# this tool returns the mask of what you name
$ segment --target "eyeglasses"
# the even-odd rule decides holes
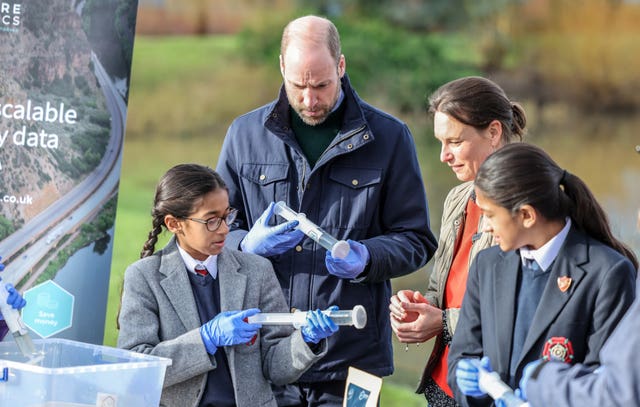
[[[223,217],[216,217],[216,216],[206,219],[202,219],[187,217],[182,218],[203,224],[205,224],[208,231],[215,232],[220,226],[223,220],[224,220],[227,226],[231,226],[231,225],[235,220],[238,213],[237,209],[231,208],[227,214]]]

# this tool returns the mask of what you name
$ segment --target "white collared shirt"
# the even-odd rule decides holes
[[[525,247],[520,248],[519,252],[520,252],[521,259],[523,266],[525,263],[525,259],[532,259],[537,262],[543,272],[547,271],[557,256],[569,232],[571,225],[571,219],[567,216],[565,225],[561,231],[541,247],[536,250],[532,250]]]
[[[217,278],[217,255],[211,255],[203,261],[199,261],[190,256],[176,241],[178,248],[180,254],[189,272],[196,274],[195,269],[196,265],[201,265],[206,268],[208,272],[214,279]]]

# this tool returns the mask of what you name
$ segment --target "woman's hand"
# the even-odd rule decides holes
[[[390,319],[392,328],[399,341],[405,343],[420,343],[428,340],[442,332],[442,311],[440,308],[430,305],[424,296],[419,291],[401,290],[391,298],[391,302],[389,306],[390,312]]]

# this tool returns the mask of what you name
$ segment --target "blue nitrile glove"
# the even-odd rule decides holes
[[[321,311],[318,309],[315,311],[308,311],[306,316],[307,324],[301,328],[301,333],[304,341],[308,343],[311,342],[315,344],[321,341],[321,340],[330,336],[334,333],[338,331],[338,327],[332,319]],[[338,307],[334,305],[328,308],[328,311],[333,311],[338,310]]]
[[[490,363],[489,358],[485,356],[481,359],[472,358],[460,359],[456,368],[456,383],[463,394],[477,398],[486,396],[486,393],[480,389],[479,382],[479,377],[478,364],[490,373],[492,370]]]
[[[0,255],[0,272],[4,270],[5,267],[3,263],[1,262],[2,258]]]
[[[528,400],[526,393],[526,388],[528,381],[538,365],[544,361],[541,359],[539,359],[529,363],[524,367],[522,376],[519,383],[519,388],[515,390],[516,395],[524,401]]]
[[[242,311],[226,311],[218,314],[211,320],[200,327],[200,333],[206,349],[209,354],[213,355],[216,351],[218,347],[235,345],[249,342],[262,326],[261,324],[253,324],[245,322],[245,319],[260,312],[259,309],[254,308]]]
[[[242,240],[240,244],[242,251],[259,255],[265,257],[281,254],[296,246],[304,237],[304,233],[296,228],[299,222],[296,220],[287,222],[274,226],[269,226],[268,224],[273,215],[275,203],[271,202],[268,207],[258,219]]]
[[[8,293],[7,304],[11,305],[13,309],[20,310],[26,305],[26,301],[14,287],[12,284],[8,283],[5,286]]]
[[[332,257],[331,252],[327,250],[325,257],[325,263],[329,273],[339,278],[352,279],[356,277],[363,272],[370,259],[369,251],[364,244],[348,239],[347,241],[350,247],[349,254],[343,259]]]

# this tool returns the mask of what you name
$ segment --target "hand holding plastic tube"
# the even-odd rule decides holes
[[[274,213],[275,205],[273,201],[259,218],[244,238],[240,244],[242,251],[256,254],[267,257],[281,254],[289,250],[302,240],[304,233],[296,229],[298,225],[298,221],[294,220],[274,226],[267,225]]]
[[[522,403],[528,400],[526,392],[527,384],[531,376],[536,369],[543,361],[542,359],[539,359],[529,363],[524,367],[522,376],[519,383],[519,388],[514,391],[515,396],[519,397],[518,401]],[[519,404],[513,404],[513,402],[509,403],[512,398],[511,396],[506,400],[501,397],[495,399],[497,407],[505,407],[520,406]],[[526,403],[521,406],[528,406],[530,404]]]
[[[22,309],[26,305],[26,301],[15,288],[11,283],[6,283],[5,288],[8,294],[6,303],[11,306],[13,309],[18,310]]]
[[[250,342],[254,335],[256,335],[261,326],[261,324],[245,322],[245,319],[259,313],[260,310],[254,308],[242,311],[229,311],[221,312],[212,319],[200,327],[200,333],[207,352],[212,355],[222,346],[230,346]]]
[[[327,252],[325,259],[325,264],[330,274],[340,278],[349,279],[355,278],[365,270],[370,258],[369,252],[366,246],[358,242],[349,239],[347,242],[350,248],[350,249],[346,257],[342,258],[332,256],[331,252]]]
[[[25,306],[26,302],[10,283],[5,285],[0,283],[0,313],[5,320],[10,332],[11,332],[18,347],[24,356],[31,358],[36,353],[35,348],[30,336],[28,330],[24,324],[20,315],[19,309]]]
[[[479,360],[474,358],[466,358],[459,361],[456,368],[456,383],[459,389],[467,396],[478,398],[486,396],[487,392],[480,387],[480,369],[491,372],[492,370],[488,356]]]
[[[305,342],[317,344],[321,340],[330,336],[334,333],[338,331],[338,327],[329,316],[327,313],[325,313],[318,309],[315,311],[307,311],[306,316],[306,324],[301,329],[302,336]],[[337,311],[339,307],[335,306],[331,306],[327,311]]]
[[[314,223],[307,219],[303,213],[297,213],[287,206],[283,201],[275,202],[274,213],[281,216],[290,222],[297,221],[297,228],[310,238],[329,251],[333,257],[340,258],[345,258],[348,254],[350,249],[349,245],[346,241],[342,240],[339,241]]]
[[[492,370],[489,358],[485,356],[481,359],[462,359],[458,364],[456,371],[456,382],[461,391],[466,395],[474,397],[481,397],[488,395],[492,397],[500,407],[525,407],[529,405],[518,397],[510,387],[502,381],[498,373]]]

